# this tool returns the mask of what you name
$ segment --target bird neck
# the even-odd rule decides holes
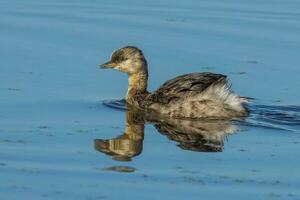
[[[138,95],[145,94],[147,90],[147,87],[148,75],[147,71],[143,71],[138,73],[133,74],[129,74],[128,79],[128,88],[126,96],[126,101],[131,104],[134,104],[135,98]]]
[[[138,110],[133,109],[131,110],[126,111],[126,124],[124,134],[126,137],[136,141],[138,140],[142,140],[144,136],[144,123],[145,125],[144,118],[144,113]]]

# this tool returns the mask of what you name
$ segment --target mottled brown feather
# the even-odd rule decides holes
[[[144,101],[144,106],[148,106],[155,103],[166,104],[170,103],[170,102],[181,98],[184,96],[198,94],[202,92],[206,89],[213,84],[220,83],[225,84],[227,83],[226,76],[221,74],[217,74],[205,72],[203,73],[194,73],[182,75],[174,78],[166,82],[159,88],[155,91],[148,95]]]

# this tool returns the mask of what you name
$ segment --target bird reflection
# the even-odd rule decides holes
[[[126,115],[125,120],[126,120],[124,133],[116,138],[106,140],[100,139],[95,139],[94,142],[95,149],[108,155],[112,156],[113,159],[121,161],[130,161],[132,157],[139,155],[142,152],[144,135],[144,123],[145,125],[144,117],[144,113],[138,110],[131,109],[131,110],[126,111]]]
[[[157,131],[171,140],[177,142],[177,146],[185,150],[201,152],[223,152],[224,141],[227,136],[237,131],[237,127],[230,122],[232,121],[214,120],[193,120],[179,119],[163,118],[150,113],[144,113],[143,111],[130,108],[126,112],[126,120],[124,133],[116,138],[108,139],[95,139],[94,142],[95,149],[110,156],[114,159],[120,161],[130,161],[132,157],[139,155],[142,152],[144,135],[144,127],[145,123],[149,123],[153,124]]]

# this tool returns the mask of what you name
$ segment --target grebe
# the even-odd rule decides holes
[[[160,88],[150,93],[147,90],[148,73],[147,62],[142,51],[138,48],[133,46],[126,46],[113,52],[109,61],[100,65],[103,68],[111,68],[128,74],[128,89],[125,99],[127,103],[142,110],[159,114],[161,116],[175,118],[184,118],[195,119],[202,118],[225,119],[239,118],[248,116],[248,111],[244,104],[248,101],[244,97],[240,97],[230,91],[230,87],[227,82],[227,78],[225,75],[206,72],[202,73],[192,73],[179,76],[172,79],[164,83]]]

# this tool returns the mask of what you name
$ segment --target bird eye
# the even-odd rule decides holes
[[[120,59],[120,61],[124,61],[128,59],[127,58],[123,56],[121,56]]]

